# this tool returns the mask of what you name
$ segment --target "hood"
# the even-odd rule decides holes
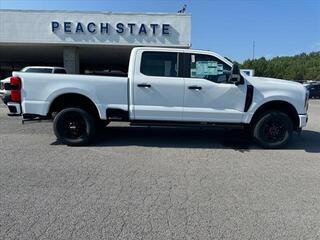
[[[273,78],[261,77],[250,77],[249,81],[251,80],[257,83],[268,84],[275,86],[283,85],[288,86],[292,86],[303,87],[302,84],[293,81],[287,80]]]
[[[299,92],[304,95],[306,91],[306,89],[302,84],[292,81],[272,78],[260,77],[250,77],[246,79],[257,89],[272,91]]]

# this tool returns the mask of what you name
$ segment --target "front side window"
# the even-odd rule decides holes
[[[226,83],[231,73],[231,66],[228,65],[219,59],[213,56],[201,54],[190,54],[191,59],[190,60],[190,77],[193,78],[204,78],[217,83]]]
[[[177,77],[178,75],[178,68],[177,59],[178,55],[177,53],[165,52],[143,52],[142,55],[141,64],[141,68],[140,70],[142,74],[149,76],[171,77]]]

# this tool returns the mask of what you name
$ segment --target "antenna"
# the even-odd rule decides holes
[[[255,57],[255,40],[253,40],[253,44],[252,48],[253,46],[252,51],[252,58],[254,61]]]

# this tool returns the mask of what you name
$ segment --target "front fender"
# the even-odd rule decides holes
[[[249,124],[251,122],[252,118],[257,110],[264,105],[272,102],[279,101],[284,102],[290,104],[299,114],[299,111],[304,111],[299,109],[300,107],[298,103],[297,105],[297,100],[293,98],[290,96],[282,94],[276,94],[278,95],[267,96],[269,97],[260,96],[256,96],[255,95],[254,100],[248,111],[244,113],[243,117],[242,122],[245,123]]]

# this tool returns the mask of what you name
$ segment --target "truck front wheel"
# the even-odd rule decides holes
[[[290,140],[292,135],[293,129],[293,124],[291,119],[286,113],[279,111],[274,110],[272,111],[268,111],[260,116],[253,126],[253,137],[262,147],[267,148],[280,148],[286,145]]]
[[[53,126],[54,132],[58,140],[65,144],[72,146],[80,146],[89,144],[93,140],[95,132],[95,123],[94,119],[91,114],[84,110],[79,108],[66,108],[57,114],[54,119]]]

